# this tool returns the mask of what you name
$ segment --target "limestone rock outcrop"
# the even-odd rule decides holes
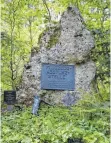
[[[94,47],[94,39],[91,34],[89,30],[85,27],[83,18],[81,16],[78,9],[77,8],[69,7],[63,14],[62,16],[59,24],[49,28],[41,34],[39,42],[40,45],[40,49],[37,53],[36,51],[31,54],[30,60],[24,68],[23,76],[21,85],[19,90],[17,93],[18,100],[21,102],[28,100],[31,102],[33,101],[33,95],[37,94],[41,96],[45,100],[51,103],[60,104],[62,104],[62,100],[64,96],[68,93],[69,93],[74,97],[76,102],[82,96],[84,92],[90,92],[91,90],[91,83],[93,80],[95,76],[96,67],[93,61],[91,61],[90,56],[89,57],[92,48]],[[75,65],[75,71],[76,69],[75,78],[75,90],[73,91],[68,91],[46,90],[41,90],[41,73],[42,63],[56,64],[60,64]]]

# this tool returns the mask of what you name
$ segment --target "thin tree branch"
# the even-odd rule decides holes
[[[47,5],[46,0],[42,0],[44,5],[45,5],[46,8],[48,12],[49,16],[49,22],[51,22],[51,16],[50,11]]]

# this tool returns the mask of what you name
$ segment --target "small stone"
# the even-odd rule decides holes
[[[67,93],[63,98],[62,101],[65,106],[70,106],[75,104],[75,99],[71,94]]]

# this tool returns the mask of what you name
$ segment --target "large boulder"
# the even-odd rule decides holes
[[[71,95],[74,99],[74,103],[76,103],[78,99],[80,99],[83,94],[87,92],[90,93],[92,89],[91,84],[95,76],[95,72],[96,70],[94,62],[89,58],[89,57],[91,50],[94,46],[94,39],[91,34],[89,30],[84,26],[84,22],[77,8],[69,7],[63,14],[62,16],[59,24],[46,29],[41,35],[39,40],[40,50],[38,51],[32,48],[32,52],[29,63],[26,63],[28,64],[24,66],[24,69],[22,81],[19,91],[17,93],[18,101],[23,102],[30,101],[30,104],[33,100],[33,96],[36,94],[39,95],[45,100],[53,104],[63,104],[63,100],[67,93]],[[46,90],[41,90],[41,73],[42,63],[59,64],[75,65],[75,89],[74,91]]]

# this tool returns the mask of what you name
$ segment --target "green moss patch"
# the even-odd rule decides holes
[[[47,44],[46,43],[46,48],[50,48],[56,44],[58,42],[61,32],[60,26],[56,25],[58,26],[56,26],[45,28],[47,29],[43,31],[40,35],[38,41],[38,43],[39,47],[42,43],[42,37],[46,36],[47,33],[49,37],[49,40]]]
[[[58,42],[60,36],[61,30],[60,32],[60,27],[55,27],[53,31],[53,33],[54,34],[50,35],[50,41],[49,39],[48,44],[46,48],[50,48],[55,45],[56,45],[57,41]]]

